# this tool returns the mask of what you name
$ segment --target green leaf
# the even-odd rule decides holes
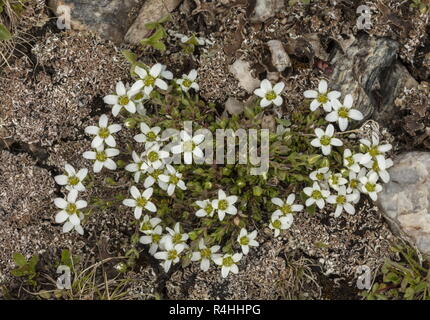
[[[0,23],[0,41],[7,41],[11,39],[12,37],[11,33],[9,31],[4,25]]]
[[[152,44],[153,48],[158,50],[161,51],[165,51],[166,49],[166,47],[164,43],[159,41],[157,42],[156,42]]]
[[[135,54],[129,50],[124,50],[123,49],[122,54],[125,58],[130,64],[135,64],[137,62],[137,58],[136,54]]]
[[[13,253],[13,259],[16,265],[20,267],[22,267],[26,265],[27,264],[27,260],[26,259],[23,255],[19,253],[15,253],[14,255]]]

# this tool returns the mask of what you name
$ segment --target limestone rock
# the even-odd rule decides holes
[[[277,40],[271,40],[267,42],[272,55],[272,63],[278,72],[282,72],[287,68],[291,67],[291,62],[290,58],[286,52],[283,45],[281,41]]]
[[[285,4],[283,0],[257,0],[255,5],[254,14],[251,18],[252,23],[253,22],[263,22],[272,17],[280,10],[284,8]]]
[[[393,114],[394,102],[395,98],[406,88],[412,88],[418,84],[411,76],[407,70],[397,59],[399,45],[396,41],[385,38],[376,38],[363,35],[359,37],[341,49],[336,50],[334,55],[330,62],[334,69],[331,79],[331,88],[345,93],[349,93],[353,95],[355,99],[355,105],[363,114],[367,118],[373,116],[373,119],[383,122],[388,122]]]
[[[117,43],[121,43],[124,37],[136,16],[137,13],[143,2],[142,0],[99,0],[95,1],[69,0],[49,0],[48,5],[56,15],[60,17],[65,15],[64,11],[61,6],[67,6],[70,8],[71,24],[71,28],[78,30],[91,30],[100,34],[103,38],[111,40]]]
[[[388,170],[392,179],[385,187],[379,196],[378,205],[382,210],[383,214],[388,221],[394,233],[403,237],[418,248],[425,255],[430,256],[430,153],[426,152],[411,152],[399,156],[394,162],[394,166]]]
[[[144,4],[140,11],[138,16],[133,24],[129,29],[125,37],[126,42],[133,44],[139,44],[141,40],[149,35],[149,30],[145,28],[145,24],[152,22],[157,21],[171,12],[180,4],[182,0],[166,0],[162,1],[158,0],[147,0]]]
[[[260,83],[260,81],[252,76],[251,71],[250,63],[241,59],[237,59],[229,68],[230,72],[234,75],[239,82],[239,85],[249,93],[252,93],[255,89],[259,87]]]

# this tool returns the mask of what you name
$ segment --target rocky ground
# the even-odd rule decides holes
[[[311,87],[322,77],[328,79],[333,88],[353,93],[367,118],[379,121],[379,132],[394,144],[395,167],[391,170],[394,176],[377,206],[363,200],[356,215],[333,219],[324,214],[298,216],[292,228],[281,238],[274,240],[268,230],[260,230],[262,246],[243,261],[238,276],[222,280],[217,269],[205,274],[196,266],[176,267],[166,275],[153,258],[144,254],[138,261],[136,269],[128,273],[130,297],[144,299],[159,297],[175,299],[359,299],[355,285],[358,266],[368,265],[375,273],[390,254],[390,246],[402,237],[430,256],[430,206],[428,192],[430,129],[428,114],[430,110],[430,26],[427,15],[409,7],[408,1],[384,1],[321,0],[316,3],[290,5],[284,0],[227,0],[215,1],[193,0],[131,0],[127,1],[103,0],[103,5],[95,6],[74,0],[48,1],[52,11],[45,7],[45,1],[39,0],[34,2],[25,14],[38,22],[21,28],[30,35],[30,41],[18,43],[14,55],[0,73],[0,177],[0,284],[4,289],[0,294],[30,298],[19,290],[20,282],[9,273],[13,267],[12,254],[19,251],[28,257],[38,253],[45,262],[67,247],[80,257],[83,266],[111,257],[123,256],[130,248],[130,238],[133,233],[132,217],[119,209],[93,213],[86,223],[86,235],[62,234],[61,227],[54,223],[55,210],[51,199],[62,195],[53,178],[67,162],[79,168],[89,165],[80,155],[89,148],[90,141],[82,129],[94,122],[99,115],[108,111],[101,98],[113,91],[116,80],[131,81],[127,63],[121,54],[121,49],[132,49],[146,61],[166,64],[177,75],[194,68],[199,68],[201,95],[204,99],[222,105],[232,98],[245,102],[264,77],[286,83],[285,112],[302,103],[302,92]],[[159,18],[171,11],[173,19],[167,25],[169,32],[195,33],[210,40],[211,44],[197,50],[191,58],[182,52],[174,35],[168,37],[168,51],[161,55],[155,51],[143,51],[137,42],[148,34],[143,25]],[[54,13],[62,3],[72,5],[72,30],[58,30]],[[372,27],[365,31],[357,29],[357,8],[363,3],[372,9]],[[113,190],[108,187],[90,192],[87,196],[108,197]],[[280,45],[285,56],[276,57],[275,45]],[[404,154],[412,150],[420,150],[421,154]],[[114,274],[113,263],[106,267]]]

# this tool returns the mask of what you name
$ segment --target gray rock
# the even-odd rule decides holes
[[[149,35],[149,30],[145,28],[145,24],[159,20],[174,10],[183,0],[147,0],[141,9],[137,18],[133,24],[128,31],[125,37],[126,42],[133,44],[139,44],[141,40]]]
[[[281,41],[277,40],[271,40],[267,42],[267,44],[271,52],[272,58],[272,62],[273,66],[277,69],[278,72],[282,72],[287,68],[291,67],[292,64],[290,58],[286,52],[283,45]]]
[[[256,78],[252,76],[250,63],[241,59],[237,59],[233,64],[229,66],[229,70],[235,77],[239,81],[239,85],[249,93],[253,93],[254,90],[259,87],[260,81]]]
[[[351,93],[355,99],[355,105],[362,112],[366,119],[371,117],[375,120],[379,121],[383,123],[389,122],[393,115],[394,99],[406,88],[416,87],[418,83],[413,79],[407,70],[397,59],[399,44],[395,41],[385,38],[376,38],[363,35],[352,41],[344,41],[345,46],[341,44],[342,49],[337,49],[334,54],[330,62],[333,65],[334,69],[331,79],[332,88],[340,91],[344,93]]]
[[[399,156],[394,162],[394,166],[388,170],[392,179],[384,188],[378,198],[378,204],[389,223],[393,232],[397,235],[402,237],[420,250],[425,255],[430,256],[430,153],[426,152],[411,152]]]
[[[49,0],[48,5],[54,13],[60,17],[64,15],[60,6],[70,6],[71,24],[72,29],[81,30],[91,30],[100,34],[103,38],[111,40],[116,43],[121,43],[124,37],[135,18],[144,0],[99,0],[95,1],[87,0]]]
[[[254,10],[254,14],[251,18],[251,21],[255,23],[262,22],[263,22],[272,17],[280,10],[284,8],[285,4],[286,3],[282,0],[256,0],[255,8]]]

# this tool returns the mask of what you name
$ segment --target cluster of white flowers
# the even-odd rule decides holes
[[[194,251],[188,246],[189,235],[183,232],[180,223],[176,223],[173,229],[168,227],[164,228],[161,218],[149,216],[157,212],[157,205],[153,198],[156,185],[170,196],[174,196],[176,189],[188,190],[181,174],[171,164],[173,155],[182,155],[186,164],[192,164],[194,158],[201,158],[205,155],[199,145],[204,141],[204,135],[192,136],[184,130],[179,133],[179,142],[173,146],[167,145],[167,140],[173,137],[164,138],[160,127],[151,127],[141,121],[140,133],[134,136],[134,140],[143,146],[143,152],[131,151],[132,160],[124,169],[133,174],[135,184],[130,189],[131,198],[123,200],[123,205],[132,208],[134,217],[140,224],[140,231],[144,234],[140,238],[141,243],[150,246],[149,253],[157,259],[162,260],[161,264],[166,272],[185,255],[189,255],[192,261],[200,262],[201,270],[208,271],[211,261],[221,267],[222,276],[226,277],[230,272],[238,273],[237,263],[241,260],[243,254],[248,254],[250,247],[258,246],[256,239],[257,231],[249,232],[242,228],[236,240],[243,253],[227,254],[223,255],[217,252],[221,249],[218,245],[207,247],[203,238],[198,241],[198,249]],[[146,114],[144,104],[155,91],[162,93],[168,89],[169,85],[165,80],[173,80],[173,74],[159,63],[147,69],[136,66],[134,71],[138,78],[136,82],[129,87],[118,81],[115,94],[109,95],[104,98],[106,104],[112,105],[112,113],[115,118],[122,112]],[[109,124],[108,115],[101,115],[98,126],[90,126],[85,129],[86,133],[94,136],[91,146],[94,150],[85,152],[82,157],[94,161],[93,168],[94,173],[99,173],[104,168],[116,171],[117,165],[112,158],[119,155],[114,135],[121,130],[121,125]],[[68,231],[74,227],[79,233],[83,232],[80,222],[83,215],[78,211],[87,205],[85,201],[77,201],[77,190],[81,191],[86,189],[81,182],[85,178],[87,170],[75,174],[74,169],[66,165],[67,176],[59,176],[57,181],[72,190],[67,199],[55,199],[56,205],[62,209],[55,219],[60,223],[67,221],[63,229]],[[218,190],[218,199],[201,201],[197,201],[197,206],[201,208],[197,213],[198,217],[213,216],[216,212],[220,221],[224,219],[226,214],[237,215],[235,204],[239,198],[233,195],[227,196],[223,190]],[[198,75],[196,70],[191,70],[189,74],[171,82],[186,93],[191,89],[198,91],[199,87],[196,81]],[[282,88],[278,85],[274,90],[279,93]],[[138,187],[143,180],[143,188]]]
[[[290,228],[294,220],[293,216],[294,212],[299,212],[303,210],[304,206],[299,204],[295,204],[296,197],[295,194],[290,194],[285,201],[279,198],[272,198],[271,202],[279,208],[272,213],[269,225],[270,229],[274,230],[274,236],[277,237],[279,236],[281,231],[285,230]]]
[[[344,149],[343,158],[344,170],[340,173],[332,173],[327,166],[310,173],[310,179],[314,181],[312,187],[306,187],[303,192],[309,197],[306,201],[306,206],[311,206],[315,204],[322,210],[327,203],[335,205],[336,209],[333,215],[338,218],[344,210],[351,215],[355,213],[354,204],[358,203],[361,193],[369,195],[372,200],[377,201],[377,195],[383,188],[378,182],[379,178],[386,184],[390,178],[387,169],[393,165],[392,159],[385,159],[385,155],[393,147],[389,144],[379,144],[379,138],[372,135],[372,142],[365,139],[360,140],[364,153],[354,153],[349,149]],[[341,131],[346,131],[350,120],[363,120],[363,115],[357,110],[353,109],[353,98],[351,94],[346,95],[343,104],[338,100],[341,96],[340,92],[328,90],[327,82],[323,79],[319,84],[318,91],[314,90],[305,91],[304,96],[312,100],[310,107],[313,112],[321,106],[327,112],[326,121],[331,122],[337,122]],[[333,147],[343,146],[343,142],[335,136],[335,130],[333,125],[329,124],[326,129],[316,128],[315,132],[316,138],[311,141],[311,145],[322,150],[323,155],[330,155]]]
[[[64,186],[69,192],[66,198],[58,198],[54,199],[55,206],[62,210],[56,214],[55,219],[56,223],[63,224],[63,232],[66,233],[72,230],[74,230],[83,236],[84,232],[80,222],[85,218],[81,210],[87,207],[87,202],[83,200],[78,200],[78,193],[86,190],[83,182],[89,172],[86,168],[76,171],[71,165],[66,163],[65,166],[65,175],[59,175],[54,178],[57,184]]]

